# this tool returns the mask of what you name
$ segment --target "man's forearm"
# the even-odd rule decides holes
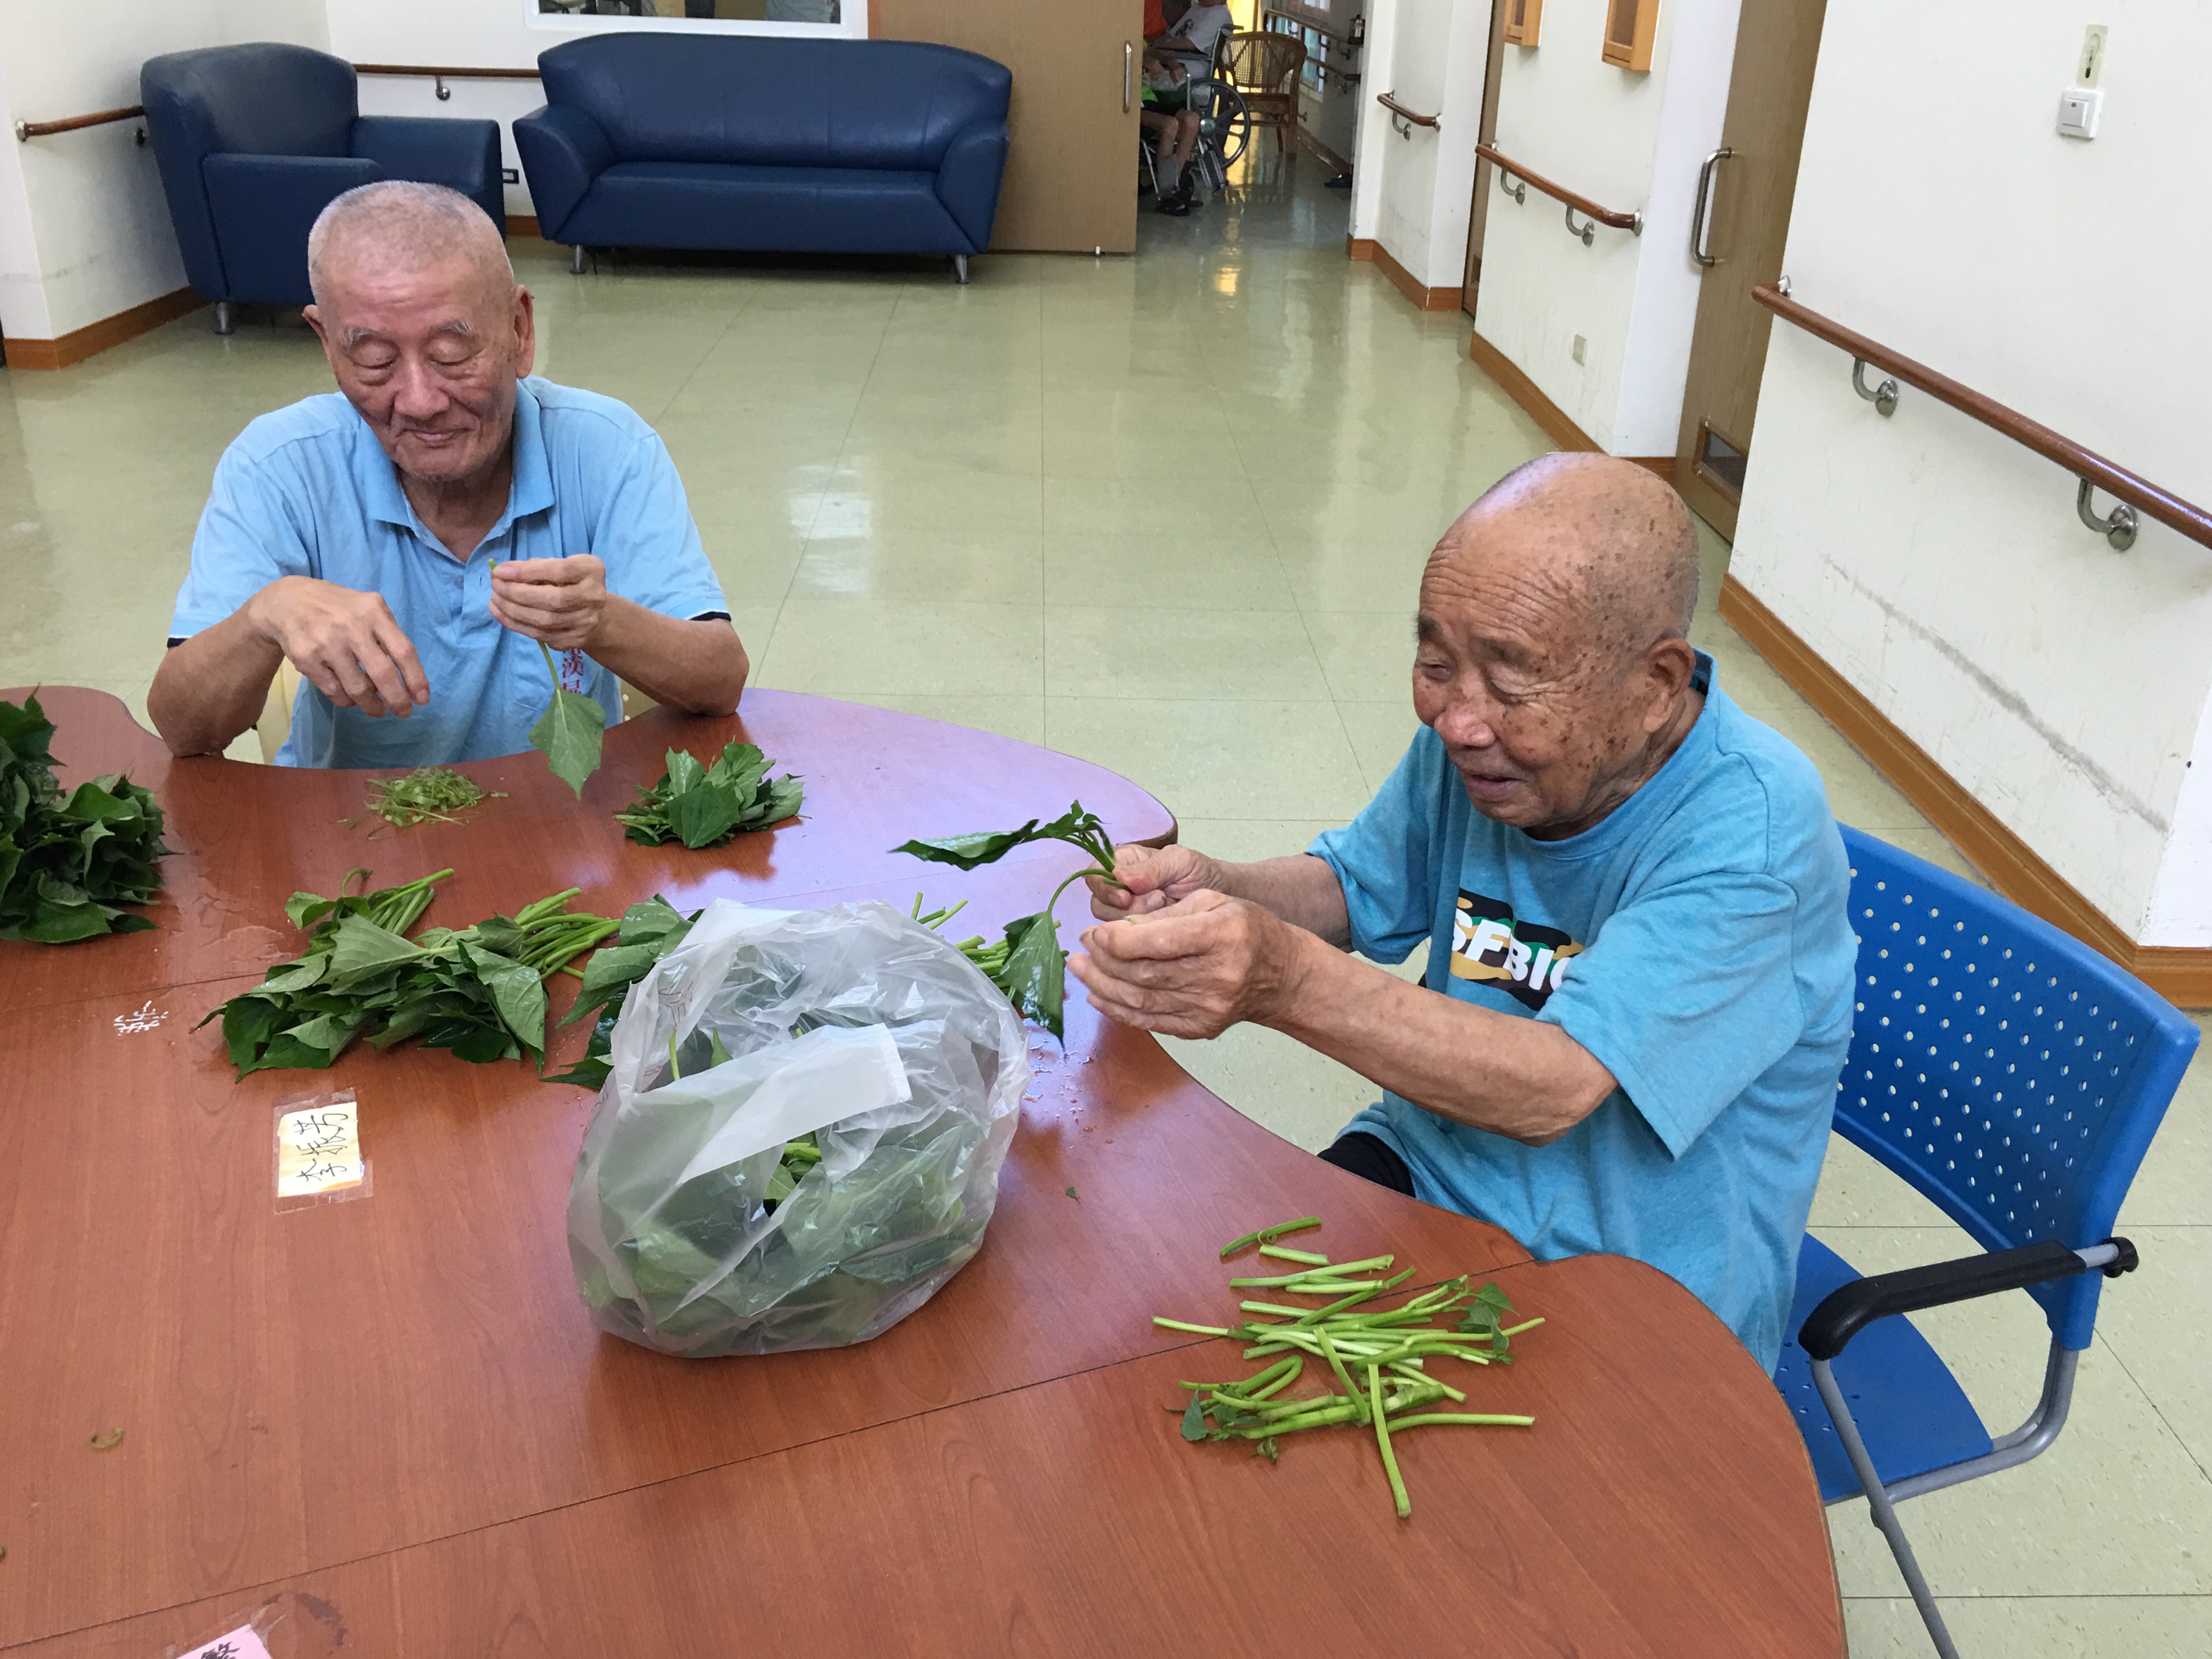
[[[235,737],[256,723],[266,702],[269,688],[283,660],[283,652],[259,632],[242,611],[167,650],[148,694],[148,712],[164,742],[175,755],[220,754]]]
[[[1336,1060],[1394,1093],[1447,1119],[1540,1146],[1557,1139],[1603,1103],[1617,1083],[1605,1066],[1558,1026],[1501,1013],[1438,994],[1312,942],[1303,946],[1296,982],[1278,1014],[1264,1022]]]
[[[1242,865],[1210,859],[1214,872],[1207,884],[1228,896],[1253,902],[1340,950],[1349,947],[1350,937],[1348,913],[1340,880],[1326,861],[1309,854],[1300,854]]]
[[[734,710],[750,669],[747,655],[732,624],[720,620],[696,621],[667,617],[621,599],[610,596],[599,635],[586,647],[593,659],[655,701],[695,714],[725,714]]]

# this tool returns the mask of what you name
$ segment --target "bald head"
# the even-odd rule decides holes
[[[1630,461],[1602,455],[1561,451],[1539,458],[1509,473],[1465,511],[1444,534],[1431,556],[1431,563],[1506,560],[1524,567],[1523,576],[1552,601],[1573,611],[1589,647],[1625,665],[1661,638],[1686,636],[1692,622],[1699,580],[1698,547],[1693,520],[1679,494],[1651,471]]]
[[[309,234],[307,249],[310,284],[317,306],[328,309],[334,293],[353,277],[422,272],[441,266],[453,266],[468,287],[501,303],[516,283],[501,232],[475,201],[448,187],[413,181],[386,180],[351,189],[332,200],[319,216]]]

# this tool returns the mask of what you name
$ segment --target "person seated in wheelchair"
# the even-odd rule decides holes
[[[1176,216],[1188,216],[1193,202],[1192,180],[1183,173],[1200,134],[1200,117],[1187,106],[1188,69],[1182,59],[1162,58],[1148,51],[1143,57],[1143,106],[1140,114],[1140,127],[1152,137],[1153,179],[1158,211]]]
[[[1712,659],[1688,642],[1700,572],[1694,523],[1680,496],[1648,471],[1619,458],[1560,453],[1510,472],[1455,521],[1431,553],[1419,586],[1411,701],[1421,729],[1371,805],[1301,853],[1250,864],[1212,859],[1186,845],[1118,849],[1114,887],[1091,883],[1096,915],[1069,966],[1103,1015],[1137,1028],[1203,1040],[1244,1021],[1274,1028],[1357,1071],[1382,1092],[1321,1156],[1377,1183],[1504,1228],[1539,1260],[1601,1251],[1633,1256],[1671,1274],[1715,1311],[1771,1373],[1780,1358],[1799,1253],[1852,1031],[1856,945],[1847,905],[1850,866],[1817,770],[1789,741],[1737,707],[1722,690]],[[1423,983],[1384,971],[1427,944]]]

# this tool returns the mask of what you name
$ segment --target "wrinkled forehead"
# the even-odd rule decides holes
[[[456,255],[422,263],[374,246],[356,250],[341,246],[326,263],[323,274],[325,295],[320,311],[343,339],[373,333],[417,337],[437,334],[489,337],[499,328],[512,302],[513,289],[505,272],[488,270],[483,262]]]

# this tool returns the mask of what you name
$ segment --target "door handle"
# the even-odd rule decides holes
[[[1701,165],[1695,198],[1690,238],[1690,256],[1699,266],[1710,268],[1719,262],[1707,249],[1711,196],[1717,180],[1718,163],[1733,156],[1733,149],[1723,147],[1711,152]]]
[[[1125,113],[1130,110],[1132,95],[1132,76],[1133,56],[1133,48],[1131,43],[1125,42],[1122,96],[1122,108]]]

